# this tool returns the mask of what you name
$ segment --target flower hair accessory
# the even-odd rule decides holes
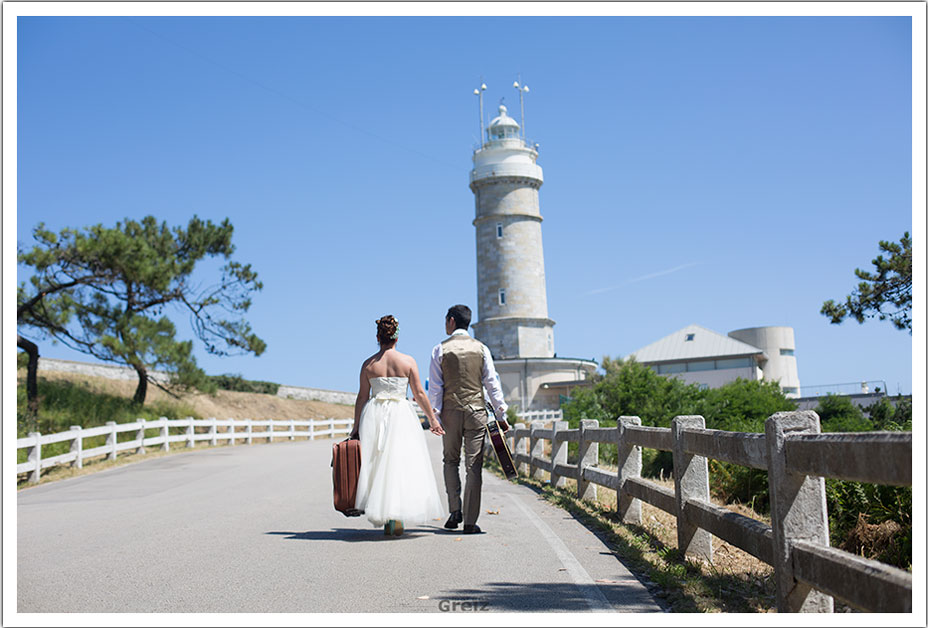
[[[391,339],[396,340],[398,337],[399,330],[399,326],[397,326],[397,328],[395,332],[390,336]]]

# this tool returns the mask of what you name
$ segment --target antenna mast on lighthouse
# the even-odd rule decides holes
[[[520,99],[520,105],[521,111],[520,118],[522,139],[525,140],[524,106],[524,94],[530,91],[527,85],[520,85],[521,75],[519,75],[519,79],[513,83],[513,87],[519,91]]]
[[[483,110],[483,93],[487,88],[485,83],[481,82],[480,89],[474,89],[474,94],[478,96],[479,100],[479,109],[480,121],[479,125],[480,129],[480,144],[482,145],[484,141],[484,132],[483,123],[484,119]]]

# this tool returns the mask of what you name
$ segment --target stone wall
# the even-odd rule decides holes
[[[137,380],[138,376],[134,368],[115,365],[94,364],[74,361],[39,357],[38,370],[43,371],[65,372],[121,380]],[[155,381],[163,383],[168,381],[169,374],[158,371],[149,371],[150,378]]]
[[[280,385],[277,396],[282,398],[293,399],[322,401],[324,402],[349,405],[354,405],[356,398],[356,393],[310,388],[291,386],[286,386]]]

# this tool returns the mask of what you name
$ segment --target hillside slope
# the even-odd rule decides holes
[[[267,394],[237,392],[220,390],[213,394],[193,392],[180,395],[180,399],[175,399],[156,386],[149,384],[146,402],[168,401],[187,405],[204,418],[214,417],[218,419],[250,419],[303,420],[311,418],[352,418],[353,406],[314,401],[286,399]],[[137,382],[128,380],[119,380],[62,372],[40,371],[39,380],[58,381],[67,381],[87,388],[92,391],[132,398]],[[25,370],[20,368],[18,380],[19,385],[24,385]]]

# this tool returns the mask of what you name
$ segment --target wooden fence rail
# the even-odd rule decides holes
[[[237,440],[251,445],[256,438],[271,442],[275,439],[285,439],[331,437],[349,433],[354,419],[275,420],[195,419],[191,418],[172,420],[163,417],[155,421],[138,420],[132,423],[109,422],[103,426],[85,429],[73,425],[69,431],[45,435],[35,432],[16,441],[17,450],[27,449],[27,462],[17,464],[17,474],[28,473],[29,482],[38,483],[43,469],[67,463],[80,469],[87,459],[104,456],[108,459],[115,459],[119,452],[130,451],[143,454],[147,447],[157,447],[167,452],[174,443],[182,443],[186,447],[194,447],[195,443],[207,441],[213,446],[222,441],[234,446]],[[56,456],[42,458],[42,446],[59,442],[71,442],[70,451]],[[85,450],[84,439],[106,436],[106,444]],[[134,433],[134,439],[119,442],[118,435],[124,433]],[[146,431],[157,430],[157,436],[147,436]],[[171,429],[184,431],[171,434]]]
[[[812,411],[774,413],[765,423],[765,434],[707,430],[702,416],[678,416],[669,428],[642,427],[638,417],[620,417],[615,428],[600,428],[597,421],[582,420],[578,429],[568,429],[565,421],[554,421],[550,428],[536,420],[529,426],[519,422],[507,434],[515,460],[524,474],[543,479],[547,470],[550,483],[563,487],[565,478],[575,478],[580,499],[595,499],[597,485],[616,491],[618,515],[625,522],[640,525],[642,501],[676,516],[679,548],[688,555],[712,561],[712,536],[725,540],[774,567],[779,612],[832,612],[834,596],[865,612],[912,612],[912,573],[829,546],[824,477],[887,485],[912,485],[912,436],[911,432],[820,433],[819,415]],[[710,503],[708,465],[708,458],[767,471],[770,495],[772,526]],[[673,452],[674,491],[641,478],[641,447]],[[617,445],[616,472],[599,468],[598,443]],[[567,464],[566,445],[569,441],[579,443],[578,463]],[[545,457],[545,441],[550,442],[551,458]]]

